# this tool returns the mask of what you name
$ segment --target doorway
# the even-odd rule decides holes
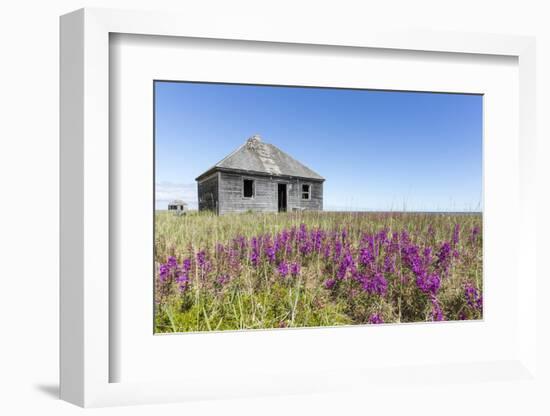
[[[278,186],[278,212],[286,212],[287,210],[287,185],[283,183],[279,183]]]

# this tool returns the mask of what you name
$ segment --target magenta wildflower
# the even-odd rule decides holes
[[[328,259],[330,257],[330,253],[331,247],[329,243],[325,243],[322,250],[324,259]]]
[[[178,284],[178,288],[181,293],[185,292],[187,289],[189,285],[189,276],[186,274],[180,274],[176,280]]]
[[[368,321],[371,324],[380,324],[384,323],[384,321],[382,317],[379,313],[374,313],[370,315]]]
[[[468,305],[472,308],[478,310],[482,310],[482,303],[483,305],[482,297],[478,290],[473,284],[468,282],[464,286],[464,292]]]
[[[360,249],[359,260],[360,264],[364,266],[370,266],[374,260],[374,255],[368,248],[364,247]]]
[[[418,288],[423,292],[430,295],[436,295],[440,287],[441,281],[437,273],[428,274],[424,273],[417,276],[416,283]]]
[[[324,282],[324,286],[325,288],[330,290],[334,288],[336,284],[336,279],[330,278]]]
[[[289,274],[289,266],[287,262],[282,261],[279,265],[277,269],[278,272],[281,277],[284,278]]]
[[[375,273],[375,275],[371,277],[362,277],[363,285],[363,290],[370,294],[374,294],[382,296],[385,296],[387,291],[387,285],[388,287],[387,281],[384,276],[380,273]]]
[[[430,300],[432,304],[432,320],[435,321],[440,321],[444,320],[444,316],[440,305],[437,299],[434,295]]]
[[[204,250],[202,250],[198,252],[196,256],[197,260],[197,263],[201,269],[205,267],[206,263],[206,254]]]
[[[176,268],[177,266],[177,260],[174,256],[170,256],[167,261],[167,265],[172,269]]]
[[[251,240],[251,249],[250,260],[253,266],[257,267],[260,261],[260,250],[259,243],[257,238],[253,237]]]
[[[341,241],[338,240],[334,242],[333,257],[334,260],[337,261],[340,259],[342,252],[343,245],[342,245]]]
[[[161,282],[165,282],[168,278],[170,273],[170,266],[167,264],[160,264],[159,269],[159,279]]]
[[[299,275],[301,270],[300,264],[293,262],[290,266],[290,272],[293,277],[295,277]]]
[[[191,268],[191,259],[187,258],[183,261],[182,265],[182,269],[184,272],[188,272]]]
[[[451,246],[449,242],[444,242],[441,246],[438,255],[437,264],[440,269],[445,272],[447,272],[450,266],[451,256]]]
[[[271,245],[267,245],[265,249],[265,253],[266,257],[270,263],[276,262],[275,261],[276,253],[275,248]]]
[[[383,271],[386,273],[394,273],[396,269],[395,262],[395,258],[389,254],[387,254],[384,259]]]

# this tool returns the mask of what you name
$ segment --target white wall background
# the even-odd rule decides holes
[[[369,24],[449,30],[536,35],[538,44],[538,115],[540,183],[539,222],[539,265],[543,266],[549,249],[548,192],[549,188],[550,86],[550,14],[546,0],[478,0],[320,1],[247,1],[243,0],[190,2],[162,0],[74,0],[14,0],[3,2],[0,11],[0,171],[2,198],[0,204],[0,272],[2,287],[0,294],[1,337],[0,346],[0,414],[75,414],[83,411],[56,399],[58,378],[58,63],[58,19],[60,15],[81,7],[104,7],[173,10],[194,14],[207,24],[210,13],[224,14],[229,19],[236,14],[245,14],[253,18],[270,18],[284,25],[302,25],[306,31],[309,25],[362,27]],[[156,411],[171,414],[304,414],[391,413],[398,404],[406,404],[407,397],[393,397],[388,386],[388,395],[381,397],[353,397],[344,393],[304,397],[261,398],[252,400],[241,400],[93,410],[97,414],[149,414]],[[550,406],[541,392],[500,383],[489,387],[500,393],[501,400],[488,402],[478,390],[467,385],[457,384],[455,398],[438,396],[438,385],[426,393],[426,408],[410,409],[409,413],[484,414],[548,414]],[[543,281],[543,286],[538,288],[541,349],[540,366],[546,376],[550,374],[548,354],[550,350],[548,307],[543,304],[550,285]]]

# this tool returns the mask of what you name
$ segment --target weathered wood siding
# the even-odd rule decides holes
[[[220,185],[219,189],[220,197],[220,209],[219,213],[222,214],[233,212],[244,212],[250,210],[255,211],[268,212],[277,211],[277,202],[276,185],[267,177],[232,174],[222,172],[220,178]],[[243,179],[254,179],[254,192],[255,194],[253,198],[247,198],[243,197]]]
[[[198,183],[198,191],[199,211],[213,211],[218,213],[219,199],[218,191],[219,187],[218,173],[214,173],[213,175],[203,180]]]
[[[278,212],[278,183],[283,183],[287,184],[287,211],[291,211],[294,209],[323,210],[323,183],[319,181],[309,181],[296,179],[290,180],[273,176],[273,177],[249,175],[237,174],[221,172],[219,186],[219,214],[235,212],[245,212],[249,210],[263,212]],[[245,198],[243,195],[243,179],[253,179],[254,183],[255,193],[253,198]],[[309,200],[303,200],[301,197],[301,186],[303,182],[311,185],[311,196]]]
[[[323,183],[316,181],[300,180],[298,179],[290,182],[292,185],[288,191],[288,211],[292,211],[295,208],[309,210],[317,210],[319,211],[323,209]],[[302,184],[310,184],[310,199],[306,200],[302,199]]]

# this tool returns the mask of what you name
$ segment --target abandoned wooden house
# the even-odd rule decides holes
[[[259,136],[255,135],[250,138],[237,149],[205,172],[196,178],[198,185],[198,205],[200,211],[210,210],[220,214],[251,211],[272,212],[281,212],[301,210],[323,210],[323,183],[325,179],[272,144],[263,142]]]

